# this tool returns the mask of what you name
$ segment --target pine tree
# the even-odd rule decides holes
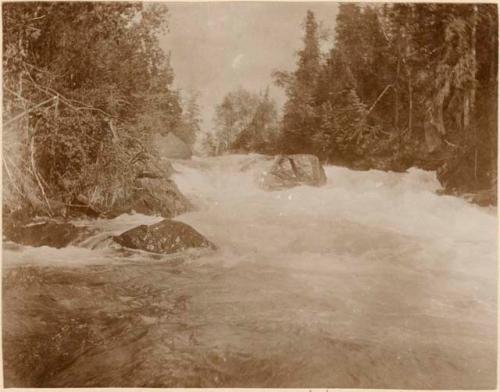
[[[321,68],[321,56],[319,44],[318,27],[315,17],[312,11],[308,11],[304,23],[304,48],[298,52],[297,70],[292,74],[280,73],[275,73],[277,84],[285,88],[288,98],[284,108],[283,129],[280,144],[285,152],[311,152],[312,146],[312,138],[315,132],[318,120],[315,107],[315,92],[317,83]]]
[[[201,130],[200,108],[197,101],[199,93],[192,92],[182,101],[182,112],[181,117],[173,132],[188,145],[192,148],[196,140],[198,134]]]

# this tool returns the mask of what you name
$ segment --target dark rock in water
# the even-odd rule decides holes
[[[441,193],[445,194],[450,194],[456,196],[462,196],[466,200],[471,203],[476,204],[482,207],[495,206],[497,205],[497,194],[496,189],[489,189],[473,192],[467,193],[449,192],[447,193],[446,190]]]
[[[8,221],[3,223],[3,234],[5,238],[16,243],[36,247],[45,246],[57,248],[63,248],[82,236],[82,234],[87,233],[89,229],[82,227],[78,227],[70,223],[64,222],[47,221],[39,223],[22,224],[12,221]]]
[[[265,173],[260,180],[260,185],[267,190],[277,190],[302,185],[320,186],[326,184],[326,174],[319,160],[316,156],[308,154],[297,154],[293,155],[278,155],[275,159],[269,171]]]
[[[496,206],[497,204],[497,194],[496,189],[491,189],[489,190],[479,191],[471,196],[470,201],[473,203],[483,207],[492,206]]]
[[[72,202],[66,206],[66,214],[65,212],[66,217],[70,217],[75,218],[83,216],[93,218],[98,218],[103,212],[98,211],[96,207],[92,206],[88,198],[84,195],[80,194],[73,198]]]
[[[139,249],[155,253],[165,253],[169,254],[185,250],[191,248],[207,247],[215,249],[215,246],[202,235],[185,223],[169,220],[164,220],[156,224],[148,226],[142,225],[132,229],[118,236],[112,238],[122,246],[134,249]]]
[[[449,159],[436,170],[437,178],[447,193],[463,194],[475,191],[479,188],[474,173],[474,158],[469,155],[463,154],[452,159]]]
[[[492,177],[485,171],[477,170],[476,161],[474,150],[470,150],[462,154],[449,159],[436,171],[437,177],[443,187],[443,193],[463,197],[470,202],[482,206],[486,206],[497,205],[497,187],[496,176]]]
[[[496,188],[494,188],[472,192],[460,192],[456,190],[450,190],[444,188],[436,191],[437,195],[446,195],[465,198],[464,199],[470,203],[476,204],[482,207],[495,206],[497,205],[497,195]]]

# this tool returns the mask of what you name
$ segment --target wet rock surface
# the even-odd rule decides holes
[[[62,248],[67,246],[76,240],[89,233],[88,229],[84,227],[78,227],[68,222],[46,221],[24,224],[14,220],[7,220],[3,226],[3,236],[7,239],[16,243],[35,247],[46,246],[57,248]]]
[[[276,190],[288,188],[300,185],[320,186],[326,184],[326,174],[319,160],[316,156],[308,154],[295,154],[293,155],[278,155],[274,160],[269,170],[263,174],[260,180],[261,187],[267,190]]]
[[[164,220],[154,225],[141,225],[113,238],[117,243],[128,248],[139,249],[155,253],[165,253],[169,254],[193,248],[198,248],[202,247],[215,248],[215,246],[202,235],[185,223],[168,220]]]

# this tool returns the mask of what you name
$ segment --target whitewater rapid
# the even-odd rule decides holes
[[[180,189],[194,204],[195,210],[175,218],[189,224],[218,246],[218,251],[188,252],[180,262],[177,256],[153,256],[145,252],[125,251],[107,238],[137,225],[155,223],[162,218],[139,215],[124,215],[113,220],[81,221],[75,223],[93,227],[99,234],[65,249],[15,247],[4,251],[4,265],[12,267],[21,265],[70,266],[112,265],[118,273],[128,274],[127,265],[132,263],[141,275],[127,276],[156,288],[165,286],[187,301],[186,309],[175,317],[181,327],[159,322],[148,330],[156,339],[135,341],[131,350],[144,350],[152,367],[130,370],[141,383],[134,386],[152,385],[146,381],[154,372],[157,386],[444,388],[480,388],[494,385],[496,364],[496,272],[497,230],[496,209],[472,205],[459,198],[436,195],[440,187],[434,173],[411,168],[408,173],[357,171],[331,166],[325,167],[328,183],[320,188],[305,186],[270,193],[258,187],[259,176],[271,162],[259,155],[234,155],[174,162],[174,179]],[[55,386],[70,386],[76,378],[79,386],[90,385],[81,371],[86,362],[82,359],[56,378]],[[164,336],[183,336],[181,348],[163,350]],[[115,365],[112,358],[94,357],[103,372]],[[168,258],[178,260],[175,274],[161,271]],[[147,270],[155,270],[154,284]],[[113,386],[131,386],[122,384],[115,378]]]

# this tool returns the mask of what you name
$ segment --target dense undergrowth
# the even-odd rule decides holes
[[[159,47],[158,36],[167,29],[167,10],[164,5],[135,3],[87,3],[41,2],[37,3],[7,3],[3,5],[3,84],[4,90],[3,113],[3,203],[5,212],[23,210],[33,214],[56,216],[63,215],[68,207],[87,207],[97,211],[108,211],[118,202],[130,196],[134,189],[134,180],[139,172],[155,164],[157,158],[151,139],[153,133],[175,132],[187,142],[192,144],[192,130],[186,120],[179,91],[172,89],[173,73],[168,58]]]

